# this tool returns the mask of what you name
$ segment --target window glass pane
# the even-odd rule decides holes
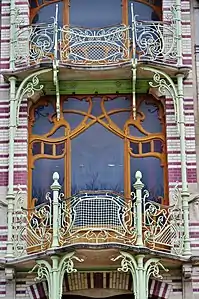
[[[43,106],[43,105],[36,108],[35,111],[34,118],[35,116],[35,121],[32,128],[32,134],[37,135],[41,135],[45,134],[49,132],[53,126],[53,124],[51,120],[51,116],[55,113],[54,108],[50,102],[48,105],[49,106]]]
[[[45,23],[50,24],[48,23],[53,23],[53,21],[52,17],[55,17],[56,11],[56,6],[58,3],[58,25],[61,26],[63,25],[63,19],[62,15],[63,9],[63,2],[61,1],[62,2],[54,3],[50,4],[45,6],[41,8],[35,16],[32,22],[33,24],[40,23]]]
[[[148,21],[159,21],[159,18],[152,8],[148,5],[139,2],[133,1],[129,1],[129,24],[133,23],[132,22],[131,8],[131,4],[133,4],[133,5],[134,16],[138,16],[136,18],[137,20]]]
[[[37,198],[38,200],[36,204],[40,204],[44,202],[45,202],[45,197],[46,193],[51,191],[50,186],[52,185],[53,181],[53,174],[54,172],[58,172],[60,177],[59,182],[63,189],[64,183],[64,158],[61,159],[39,159],[35,161],[34,166],[32,173],[32,198]]]
[[[121,0],[84,0],[70,0],[70,24],[78,26],[95,28],[102,27],[119,24],[122,22],[122,15]]]
[[[151,200],[162,203],[162,199],[164,196],[164,190],[163,171],[163,167],[161,167],[161,163],[160,159],[154,157],[138,158],[133,158],[132,156],[131,161],[131,175],[132,181],[131,185],[133,188],[133,184],[135,181],[135,174],[138,170],[142,172],[142,177],[143,175],[142,181],[145,185],[144,189],[148,190],[150,194],[148,200]]]
[[[148,132],[151,133],[157,133],[162,132],[162,126],[159,117],[159,113],[158,115],[159,110],[157,106],[151,103],[147,103],[147,101],[143,101],[139,109],[139,111],[143,113],[145,117],[143,121],[144,122],[141,122],[142,127]]]
[[[32,146],[32,152],[33,156],[36,155],[41,154],[41,142],[34,142]]]
[[[123,182],[124,178],[123,161],[123,140],[109,131],[99,124],[96,123],[81,134],[71,141],[72,177],[72,194],[76,193],[81,190],[111,190],[119,192],[123,192]]]

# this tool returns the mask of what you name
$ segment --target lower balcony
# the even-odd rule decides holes
[[[32,209],[24,209],[21,200],[20,194],[18,193],[13,220],[14,224],[13,228],[14,232],[13,236],[14,252],[16,257],[28,255],[34,253],[44,252],[49,249],[62,248],[70,246],[87,247],[102,247],[127,246],[132,249],[138,247],[172,254],[173,255],[183,255],[184,230],[183,227],[182,210],[179,204],[180,200],[180,193],[177,186],[172,198],[173,206],[163,206],[159,204],[148,200],[149,194],[147,190],[142,190],[143,186],[141,179],[141,172],[136,172],[136,178],[134,186],[135,190],[131,199],[125,199],[122,195],[109,191],[86,191],[76,194],[70,198],[65,199],[63,194],[59,192],[61,187],[58,181],[59,177],[58,173],[54,173],[53,177],[54,183],[51,185],[52,197],[50,192],[46,194],[46,200],[42,205],[36,206]]]

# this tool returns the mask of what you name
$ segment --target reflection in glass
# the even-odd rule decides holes
[[[65,136],[65,132],[66,128],[63,126],[62,126],[58,128],[53,134],[48,137],[52,138],[56,138]]]
[[[162,153],[163,151],[163,145],[161,140],[156,140],[152,141],[154,142],[154,150],[155,152]]]
[[[133,186],[135,174],[138,170],[142,172],[142,177],[143,175],[142,182],[145,184],[144,189],[148,190],[150,195],[148,199],[148,200],[152,200],[157,202],[162,203],[162,199],[164,196],[164,182],[163,171],[163,167],[161,167],[161,161],[157,158],[153,157],[139,158],[134,158],[132,157],[130,162],[131,166],[131,175],[132,181],[131,185]]]
[[[123,161],[123,140],[109,131],[99,124],[97,123],[71,141],[72,179],[72,194],[74,194],[81,190],[111,190],[123,193],[123,182],[124,178]]]
[[[36,108],[35,109],[35,115],[34,113],[35,120],[34,124],[32,127],[32,134],[37,135],[43,135],[49,132],[53,126],[53,124],[50,119],[50,118],[54,113],[54,108],[50,102],[48,105],[49,106],[40,106]]]
[[[33,156],[41,153],[41,142],[34,142],[32,146],[32,152]]]
[[[158,16],[155,12],[149,5],[143,3],[137,2],[136,0],[134,1],[128,1],[129,5],[129,22],[130,26],[132,22],[131,8],[131,4],[133,4],[133,6],[134,16],[138,16],[136,18],[137,20],[146,21],[159,21],[159,17]]]
[[[143,101],[139,109],[139,111],[143,112],[145,116],[145,118],[141,124],[144,129],[148,132],[153,133],[157,133],[162,132],[162,126],[160,121],[158,111],[159,113],[158,107],[150,103],[148,103],[145,101]]]
[[[70,0],[70,24],[76,26],[91,28],[99,28],[119,24],[121,24],[122,20],[121,0],[108,0],[110,1],[104,0]],[[112,12],[114,7],[114,13]]]
[[[64,153],[65,147],[65,142],[57,144],[56,145],[56,155],[62,155]]]
[[[131,102],[132,101],[125,97],[123,97],[119,96],[113,99],[109,99],[109,100],[104,102],[105,104],[106,111],[109,111],[115,109],[127,109],[131,110],[131,106],[132,106]]]
[[[130,148],[132,152],[132,153],[137,154],[139,154],[139,145],[140,144],[131,142],[130,144]]]
[[[51,155],[53,154],[53,146],[54,145],[45,143],[44,146],[44,154]]]
[[[142,146],[142,153],[146,153],[151,152],[151,143],[149,142],[145,142],[147,143],[143,143]]]
[[[58,172],[60,177],[59,182],[62,187],[64,186],[64,158],[60,159],[46,159],[42,158],[35,161],[33,170],[32,171],[32,198],[37,198],[37,204],[41,204],[41,203],[45,202],[45,197],[46,193],[51,191],[50,187],[53,182],[53,174],[54,172]]]
[[[62,18],[63,6],[63,1],[61,1],[57,3],[48,3],[50,4],[45,6],[41,8],[40,8],[38,12],[33,19],[32,23],[34,24],[43,23],[47,24],[52,23],[54,22],[53,18],[55,17],[56,11],[56,6],[58,3],[58,25],[60,28],[63,24],[63,20],[62,22],[63,16]]]

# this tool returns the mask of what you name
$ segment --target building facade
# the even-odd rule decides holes
[[[198,128],[198,54],[199,37],[197,31],[199,2],[184,0],[49,0],[33,0],[27,1],[1,0],[0,103],[0,216],[0,297],[8,299],[123,298],[183,299],[199,298],[199,244],[198,181],[199,167],[197,155],[199,149]]]

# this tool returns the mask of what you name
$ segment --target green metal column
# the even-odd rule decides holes
[[[181,0],[176,0],[175,7],[175,15],[176,27],[177,45],[177,60],[178,58],[177,64],[178,66],[182,66],[183,63],[182,58],[182,34],[181,17]]]
[[[183,74],[177,74],[178,92],[179,114],[179,125],[180,137],[181,159],[181,168],[182,190],[181,194],[182,198],[183,216],[184,222],[184,254],[185,256],[189,256],[191,255],[191,251],[189,233],[189,209],[188,202],[189,196],[187,178],[187,171],[186,154],[186,150],[185,129],[184,108],[183,102],[184,103],[183,82]]]
[[[12,258],[13,256],[13,243],[12,241],[13,233],[12,229],[14,204],[14,139],[16,127],[16,118],[15,109],[16,111],[15,103],[16,83],[16,79],[15,77],[11,77],[9,78],[10,84],[10,111],[9,132],[9,152],[8,169],[9,173],[8,174],[8,189],[6,199],[7,197],[8,207],[7,218],[8,230],[7,251],[7,258]]]
[[[58,235],[58,230],[59,222],[61,215],[59,218],[59,201],[58,203],[59,195],[59,191],[61,188],[61,186],[58,181],[59,179],[59,175],[56,171],[53,175],[53,179],[54,181],[52,185],[51,184],[51,189],[53,192],[53,233],[52,248],[55,248],[59,246]]]
[[[143,246],[142,228],[142,190],[144,186],[145,185],[141,182],[142,176],[142,175],[140,171],[137,171],[135,177],[136,177],[136,181],[134,185],[133,185],[136,191],[136,218],[137,234],[137,238],[136,245],[139,246]]]
[[[62,297],[62,293],[64,274],[66,273],[71,274],[69,273],[77,272],[77,270],[74,266],[74,260],[78,261],[79,262],[83,262],[83,259],[80,259],[74,255],[74,252],[69,252],[71,253],[67,253],[61,258],[57,255],[52,255],[51,257],[51,261],[49,262],[45,260],[38,260],[37,259],[35,267],[32,269],[32,273],[36,268],[37,270],[37,278],[35,279],[42,280],[46,280],[48,285],[48,298],[51,299],[61,299]]]
[[[16,29],[15,24],[16,26],[15,21],[16,12],[15,9],[15,0],[11,0],[10,3],[10,70],[12,70],[13,71],[15,67],[15,59],[14,52],[15,36],[16,38],[15,31]]]
[[[157,279],[162,279],[162,277],[159,272],[160,272],[160,268],[167,272],[168,270],[164,268],[165,267],[161,264],[159,259],[155,258],[147,258],[147,256],[143,255],[144,254],[140,255],[133,256],[132,254],[125,252],[121,251],[119,256],[117,257],[112,259],[112,261],[116,261],[120,259],[121,259],[121,268],[118,268],[118,271],[127,272],[131,271],[130,272],[132,276],[133,284],[133,291],[135,298],[136,299],[148,299],[148,296],[149,280],[152,276],[153,277]]]

